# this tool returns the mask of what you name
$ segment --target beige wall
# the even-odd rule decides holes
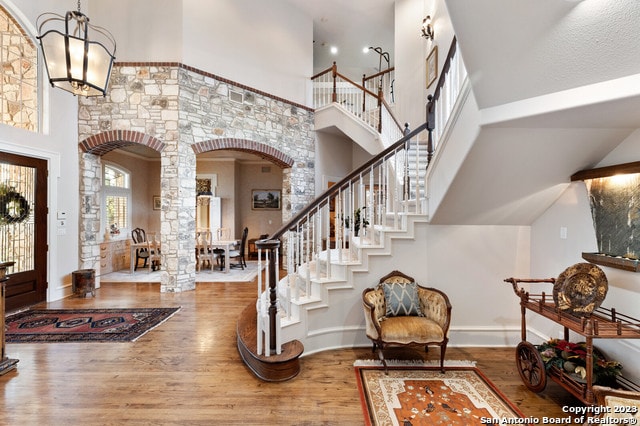
[[[230,159],[202,159],[197,161],[197,175],[216,174],[218,184],[215,195],[221,198],[222,210],[222,226],[232,229],[233,238],[240,238],[242,231],[245,226],[249,228],[248,238],[253,238],[265,233],[271,233],[278,229],[282,223],[282,210],[266,211],[255,211],[251,209],[251,189],[282,189],[283,174],[280,168],[272,163],[261,161],[241,161]],[[263,167],[270,171],[263,172]]]
[[[244,226],[249,228],[248,238],[253,238],[266,233],[274,233],[282,224],[282,210],[255,211],[251,209],[251,190],[256,189],[282,189],[283,170],[272,163],[261,161],[240,161],[232,159],[200,159],[197,163],[197,175],[217,175],[217,186],[214,194],[221,198],[222,214],[222,226],[232,229],[232,237],[240,238]],[[160,160],[147,160],[139,156],[129,154],[119,149],[103,155],[103,160],[117,165],[131,172],[132,192],[132,211],[131,228],[140,227],[149,232],[160,232],[160,211],[153,211],[153,195],[160,195]]]
[[[114,150],[104,155],[101,159],[105,162],[109,162],[118,165],[131,173],[132,206],[131,207],[131,222],[129,230],[138,227],[145,229],[146,233],[153,232],[160,233],[160,210],[153,210],[153,195],[160,195],[160,163],[159,159],[150,160],[136,155],[132,155],[120,150]]]
[[[256,238],[262,234],[270,234],[279,229],[282,224],[282,214],[281,210],[268,210],[256,211],[251,208],[252,195],[251,191],[255,189],[277,189],[282,190],[282,169],[275,165],[270,163],[245,163],[241,165],[241,171],[238,184],[238,198],[236,202],[239,219],[240,228],[249,227],[248,238]]]

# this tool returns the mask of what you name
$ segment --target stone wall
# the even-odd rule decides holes
[[[196,157],[191,145],[211,140],[225,139],[227,148],[247,151],[245,141],[270,147],[253,151],[268,159],[264,153],[275,150],[293,159],[292,166],[283,172],[283,222],[289,218],[314,198],[315,136],[313,128],[313,112],[309,109],[212,75],[180,64],[118,64],[113,70],[109,95],[105,98],[79,98],[79,143],[101,134],[114,134],[113,130],[129,130],[145,134],[164,143],[161,153],[161,237],[163,264],[161,291],[168,292],[195,289],[195,191]],[[96,228],[95,219],[100,217],[99,206],[80,211],[81,233],[81,268],[99,268],[98,237],[89,238]],[[101,163],[98,155],[82,154],[80,177],[88,184],[81,186],[81,207],[86,199],[100,200],[99,188],[92,181]],[[117,141],[104,138],[104,147],[121,145],[130,141]],[[98,148],[95,152],[105,153]]]

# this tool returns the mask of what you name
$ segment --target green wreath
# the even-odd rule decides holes
[[[20,193],[10,190],[5,193],[0,195],[0,223],[20,223],[28,218],[30,211],[29,202]]]

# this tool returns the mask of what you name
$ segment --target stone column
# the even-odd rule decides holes
[[[80,181],[79,190],[80,194],[79,231],[80,246],[79,261],[79,269],[96,269],[96,275],[100,275],[100,254],[98,236],[101,235],[100,220],[101,192],[101,162],[99,156],[79,152],[80,160]]]
[[[189,143],[185,143],[178,140],[166,140],[166,148],[162,151],[161,170],[161,194],[162,198],[161,227],[162,263],[165,267],[161,275],[161,292],[181,292],[195,289],[195,215],[196,193],[196,163],[195,154]]]

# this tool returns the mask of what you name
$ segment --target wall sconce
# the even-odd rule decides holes
[[[431,18],[428,14],[423,20],[421,31],[422,32],[422,36],[430,40],[434,40],[434,32],[433,28],[431,24]]]
[[[91,96],[105,96],[113,63],[115,59],[116,42],[112,34],[103,28],[89,24],[89,18],[80,12],[80,1],[78,0],[78,11],[68,11],[64,17],[54,13],[43,13],[37,19],[38,35],[49,79],[50,85],[63,89],[76,95]],[[89,29],[93,31],[92,35],[97,35],[99,41],[89,39],[88,33]],[[105,41],[111,50],[104,46]]]

